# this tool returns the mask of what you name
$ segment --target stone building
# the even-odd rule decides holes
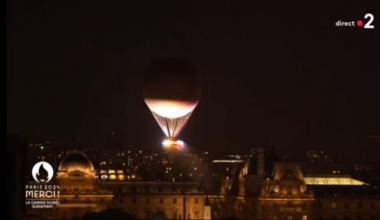
[[[95,172],[93,165],[83,152],[79,151],[69,151],[58,167],[55,183],[60,186],[60,204],[49,210],[43,209],[29,209],[29,214],[35,214],[45,219],[79,219],[87,213],[100,211],[109,208],[120,208],[132,214],[138,219],[182,219],[184,215],[189,219],[212,219],[203,213],[206,201],[206,197],[202,188],[198,183],[190,182],[152,182],[130,181],[117,181],[99,180]]]
[[[346,176],[304,176],[299,165],[292,163],[281,163],[270,153],[266,153],[263,148],[253,149],[252,155],[243,166],[230,175],[223,177],[220,187],[215,193],[212,186],[195,182],[154,182],[132,181],[116,176],[112,179],[102,180],[97,178],[93,165],[83,152],[75,151],[69,152],[59,165],[55,181],[59,184],[61,193],[59,205],[49,211],[36,209],[30,210],[30,213],[34,213],[47,219],[72,219],[79,218],[88,212],[104,210],[108,207],[120,208],[132,214],[138,219],[185,219],[215,219],[229,217],[235,217],[241,219],[282,219],[287,220],[300,219],[304,220],[313,219],[379,219],[380,199],[379,190],[359,181]]]
[[[300,219],[304,220],[313,219],[380,219],[380,213],[377,211],[380,207],[380,194],[378,189],[348,176],[303,176],[300,165],[292,163],[278,163],[272,155],[266,154],[262,148],[254,149],[251,159],[247,160],[245,165],[240,171],[239,178],[228,176],[223,180],[221,192],[222,199],[218,195],[217,197],[220,202],[218,206],[212,206],[212,210],[224,210],[218,212],[218,217],[236,217],[240,219],[283,219],[287,220]]]

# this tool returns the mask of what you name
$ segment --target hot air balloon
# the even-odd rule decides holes
[[[176,139],[183,129],[188,121],[194,110],[198,104],[200,96],[200,89],[198,76],[195,70],[187,61],[181,59],[171,58],[160,60],[153,64],[147,72],[143,81],[143,94],[145,102],[164,133],[169,138],[162,143],[165,146],[175,146],[179,147],[185,144],[181,141]]]

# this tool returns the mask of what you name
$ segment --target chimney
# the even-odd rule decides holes
[[[265,151],[263,147],[259,147],[258,149],[257,147],[257,155],[256,153],[257,159],[257,175],[261,176],[264,175],[264,165],[265,161],[263,160],[265,160],[264,155]]]

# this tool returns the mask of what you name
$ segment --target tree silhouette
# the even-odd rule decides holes
[[[103,220],[108,219],[117,220],[121,219],[126,220],[135,220],[136,218],[132,215],[126,212],[121,209],[115,208],[110,208],[97,212],[92,212],[87,214],[82,217],[82,220]]]

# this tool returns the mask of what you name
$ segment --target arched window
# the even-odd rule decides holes
[[[287,193],[288,195],[292,195],[293,193],[293,188],[290,184],[288,187],[287,185]]]

